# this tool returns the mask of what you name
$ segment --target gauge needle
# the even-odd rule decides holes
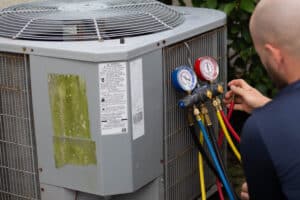
[[[191,81],[189,77],[187,76],[183,76],[184,78],[185,79],[189,81]]]
[[[208,72],[211,72],[212,70],[209,64],[207,62],[206,67]]]

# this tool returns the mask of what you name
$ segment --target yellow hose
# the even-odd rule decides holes
[[[228,143],[232,150],[235,155],[240,162],[241,160],[241,156],[239,152],[235,146],[230,136],[223,120],[221,114],[219,110],[217,110],[217,117],[221,126],[221,127],[228,142]]]
[[[199,166],[199,170],[200,182],[201,196],[201,200],[206,200],[206,191],[204,175],[204,168],[203,159],[201,153],[198,154]],[[199,139],[202,146],[204,141],[202,132],[200,130]],[[201,117],[203,121],[203,116],[201,116]]]

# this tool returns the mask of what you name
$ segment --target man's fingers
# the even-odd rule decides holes
[[[230,86],[231,91],[236,95],[238,95],[242,97],[246,94],[246,90],[243,88],[234,86],[233,84],[232,86]]]
[[[226,92],[225,97],[225,99],[229,99],[232,98],[233,94],[234,93],[230,90],[231,91]]]
[[[234,102],[237,104],[242,104],[244,101],[241,97],[237,96],[235,96]]]
[[[248,193],[248,186],[246,182],[243,183],[241,188],[242,192],[244,192]]]
[[[248,193],[247,192],[243,192],[242,190],[241,195],[241,200],[249,200],[250,198]]]
[[[241,104],[235,104],[234,106],[234,110],[245,111],[243,105]]]
[[[245,181],[242,185],[241,190],[241,200],[250,200],[250,197],[248,191],[248,186],[246,182]]]
[[[223,100],[224,104],[230,104],[233,99],[234,93],[232,91],[228,91],[224,96]]]
[[[228,83],[229,88],[230,87],[233,86],[240,87],[246,89],[250,89],[251,87],[245,80],[241,79],[236,79],[231,81]]]

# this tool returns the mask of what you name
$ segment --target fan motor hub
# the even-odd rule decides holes
[[[87,1],[85,2],[79,2],[69,3],[67,4],[65,3],[60,6],[58,6],[58,10],[68,12],[85,12],[98,10],[102,10],[107,8],[108,6],[107,4],[101,3],[98,1]]]

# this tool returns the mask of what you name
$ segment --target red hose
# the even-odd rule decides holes
[[[231,101],[227,116],[227,118],[229,121],[231,117],[234,109],[234,101]],[[220,147],[221,147],[222,144],[224,139],[224,134],[222,130],[220,130],[218,141],[219,148]]]
[[[224,195],[223,194],[222,187],[221,183],[217,177],[216,182],[218,193],[220,200],[224,200]]]
[[[234,109],[234,101],[231,101],[227,116],[227,117],[229,121],[231,117]]]
[[[238,143],[240,143],[240,138],[236,131],[234,129],[231,125],[229,121],[222,110],[220,112],[225,123],[227,127],[231,133],[234,138],[235,138]]]
[[[218,146],[221,147],[224,139],[224,134],[222,130],[220,130],[217,143],[218,143]]]
[[[216,182],[217,188],[220,200],[224,200],[224,194],[223,196],[222,186],[220,181],[217,177]],[[218,138],[218,144],[219,148],[221,147],[224,139],[224,134],[222,130],[220,130]],[[230,105],[227,117],[228,120],[226,121],[230,120],[231,117],[233,112],[234,105],[234,101],[233,100],[230,104]],[[221,113],[223,118],[224,113],[223,110]]]

